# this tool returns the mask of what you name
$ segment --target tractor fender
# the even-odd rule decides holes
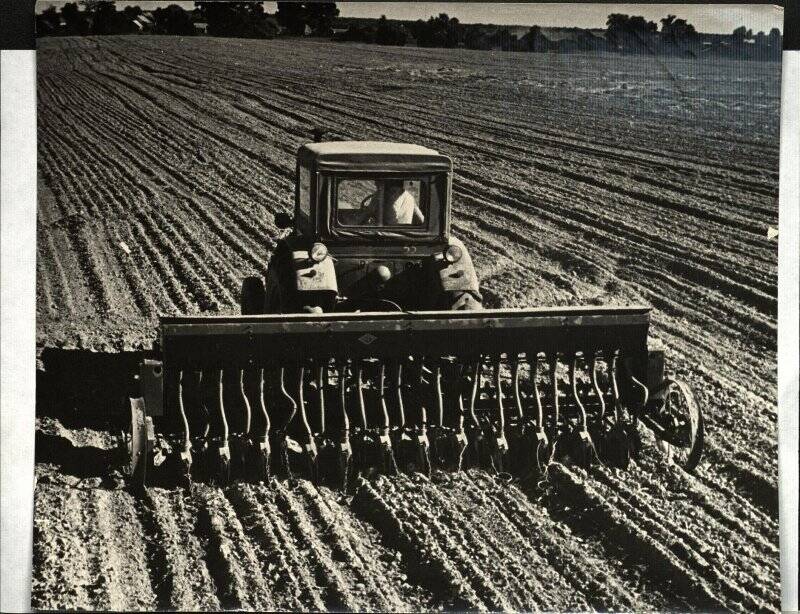
[[[454,237],[449,237],[449,244],[459,247],[462,252],[462,256],[457,262],[449,263],[444,260],[437,261],[436,266],[438,270],[438,277],[441,291],[446,293],[455,292],[468,292],[479,297],[479,282],[470,256],[462,241]]]
[[[331,256],[326,257],[320,262],[314,262],[310,257],[308,249],[295,249],[291,251],[296,288],[297,292],[315,292],[326,291],[338,294],[338,287],[334,265]]]

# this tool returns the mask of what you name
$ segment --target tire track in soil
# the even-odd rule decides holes
[[[406,510],[395,511],[377,488],[385,487],[389,481],[385,478],[379,478],[374,485],[366,482],[360,485],[352,503],[352,508],[357,517],[372,524],[382,537],[382,543],[389,549],[395,549],[401,553],[410,579],[432,593],[436,602],[447,610],[474,611],[489,611],[487,607],[472,588],[468,581],[453,564],[437,542],[432,539],[424,523],[410,516]]]
[[[574,532],[599,537],[609,549],[617,548],[628,560],[641,566],[641,572],[649,575],[668,592],[674,591],[680,599],[703,610],[726,610],[749,611],[746,607],[729,601],[714,591],[707,580],[701,577],[678,556],[662,543],[658,530],[654,535],[649,532],[655,523],[649,522],[647,531],[628,515],[632,508],[624,503],[618,495],[612,495],[610,499],[602,494],[584,477],[560,464],[552,464],[549,469],[549,479],[553,485],[553,497],[550,508],[552,514],[569,525]]]
[[[401,556],[397,553],[383,549],[371,528],[357,521],[347,505],[339,502],[332,491],[325,488],[317,489],[305,480],[300,482],[296,491],[317,523],[325,528],[321,535],[326,536],[336,560],[342,560],[353,566],[361,583],[368,587],[369,593],[381,597],[380,602],[376,602],[378,608],[387,611],[402,611],[427,609],[431,604],[430,595],[409,585],[399,563]]]
[[[276,605],[280,610],[299,610],[321,611],[326,609],[324,595],[318,586],[315,574],[307,567],[304,553],[296,547],[290,531],[271,499],[272,495],[268,487],[246,485],[242,484],[233,486],[226,494],[234,508],[246,533],[254,544],[264,577],[269,579]]]
[[[674,504],[665,510],[663,506],[667,488],[656,490],[655,496],[651,496],[647,489],[630,485],[631,481],[643,476],[638,467],[623,477],[614,476],[614,471],[601,468],[591,474],[597,482],[598,490],[608,494],[619,496],[625,503],[623,510],[629,505],[636,513],[628,512],[630,519],[645,518],[637,523],[655,537],[662,536],[662,543],[667,545],[702,576],[712,582],[718,592],[726,595],[729,602],[740,603],[750,611],[763,611],[769,609],[768,602],[774,602],[778,597],[777,588],[770,579],[779,576],[779,567],[773,557],[766,560],[752,552],[749,539],[743,539],[741,535],[729,534],[717,523],[709,523],[707,519],[695,517],[692,506]],[[749,579],[746,586],[739,585],[737,576],[745,576]],[[718,540],[728,545],[724,553],[717,549]],[[713,542],[707,538],[712,535],[716,536]]]
[[[132,497],[126,492],[118,490],[107,491],[97,489],[91,491],[87,516],[100,534],[100,550],[97,554],[98,583],[107,577],[110,609],[126,610],[153,609],[156,604],[156,596],[152,589],[145,552],[142,527],[137,518]]]
[[[492,610],[530,611],[546,609],[580,611],[589,610],[589,606],[581,594],[574,594],[563,577],[556,573],[518,533],[506,529],[483,503],[482,498],[467,495],[457,480],[450,481],[444,489],[418,476],[407,478],[402,476],[396,480],[398,498],[417,510],[420,518],[429,517],[447,529],[439,541],[452,540],[460,545],[464,567],[462,571],[466,576],[479,560],[483,573],[475,575],[481,589],[480,595],[485,594]],[[564,596],[573,593],[572,600],[564,601]],[[452,557],[453,562],[460,563],[458,557]]]
[[[206,549],[205,559],[217,591],[217,597],[223,608],[268,611],[274,611],[276,607],[269,585],[261,573],[258,557],[232,507],[220,489],[198,484],[194,486],[198,512],[196,534]]]
[[[89,565],[89,556],[79,529],[86,522],[84,505],[78,501],[79,491],[73,490],[66,493],[55,487],[38,484],[35,493],[33,545],[33,571],[31,594],[31,606],[35,609],[91,609],[97,602]]]
[[[466,476],[458,476],[477,501],[486,500],[492,503],[490,513],[497,516],[500,522],[519,532],[519,536],[527,541],[541,553],[546,565],[552,566],[587,600],[589,608],[601,611],[658,611],[677,606],[680,610],[689,606],[686,602],[670,603],[662,593],[662,587],[651,583],[643,590],[624,578],[625,567],[621,562],[616,569],[616,560],[598,546],[571,533],[567,527],[555,522],[542,504],[532,504],[516,486],[498,484],[483,472],[475,471]]]
[[[287,484],[276,481],[273,483],[274,497],[274,504],[284,517],[299,548],[307,554],[307,563],[315,572],[318,584],[325,586],[325,603],[327,609],[338,611],[360,611],[375,606],[374,600],[384,601],[380,596],[365,594],[366,587],[354,577],[354,570],[348,565],[337,564],[334,559],[338,555],[318,534],[313,522],[301,503],[294,495]],[[360,584],[360,590],[355,587]]]
[[[137,511],[145,534],[151,581],[157,596],[157,607],[161,610],[196,611],[218,610],[220,605],[215,586],[205,562],[205,553],[194,531],[197,514],[191,503],[191,498],[186,496],[182,490],[168,490],[150,488],[137,502]]]
[[[514,604],[508,591],[502,590],[497,586],[509,583],[507,579],[496,580],[501,571],[492,569],[490,553],[487,547],[468,531],[463,534],[459,529],[458,524],[470,525],[459,516],[457,509],[452,506],[448,509],[439,505],[433,505],[424,495],[422,490],[404,484],[405,476],[399,476],[392,483],[391,490],[387,489],[385,497],[412,517],[419,523],[425,525],[432,539],[436,541],[445,552],[449,560],[466,579],[490,611],[510,611],[520,609],[519,604]],[[491,542],[491,534],[485,530],[482,537]],[[485,566],[475,564],[478,560],[490,563]],[[420,482],[423,478],[416,480],[418,486],[425,487]],[[495,548],[497,544],[489,544]]]

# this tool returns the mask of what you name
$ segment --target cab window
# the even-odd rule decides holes
[[[394,227],[426,228],[428,226],[430,178],[408,177],[386,177],[382,178],[342,178],[336,184],[336,223],[341,226]]]

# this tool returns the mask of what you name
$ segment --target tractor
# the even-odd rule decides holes
[[[484,310],[477,276],[465,244],[451,234],[452,159],[420,144],[320,140],[301,146],[297,154],[294,211],[275,214],[275,226],[286,234],[277,241],[264,277],[246,277],[242,283],[240,316],[161,316],[158,346],[140,363],[139,394],[131,398],[131,420],[127,443],[129,474],[136,485],[167,479],[224,484],[233,479],[265,480],[275,473],[298,474],[347,489],[355,476],[402,471],[425,473],[476,466],[507,475],[541,475],[553,460],[588,467],[595,462],[626,468],[642,447],[641,428],[649,428],[668,460],[692,471],[703,453],[703,417],[687,383],[666,376],[665,349],[648,343],[649,306],[582,306]]]

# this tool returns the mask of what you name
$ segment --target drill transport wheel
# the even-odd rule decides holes
[[[704,422],[700,408],[687,384],[681,380],[673,379],[666,379],[657,393],[653,397],[653,403],[659,405],[656,419],[663,430],[656,431],[657,447],[663,451],[667,461],[677,465],[689,472],[695,469],[701,459],[704,442]]]

